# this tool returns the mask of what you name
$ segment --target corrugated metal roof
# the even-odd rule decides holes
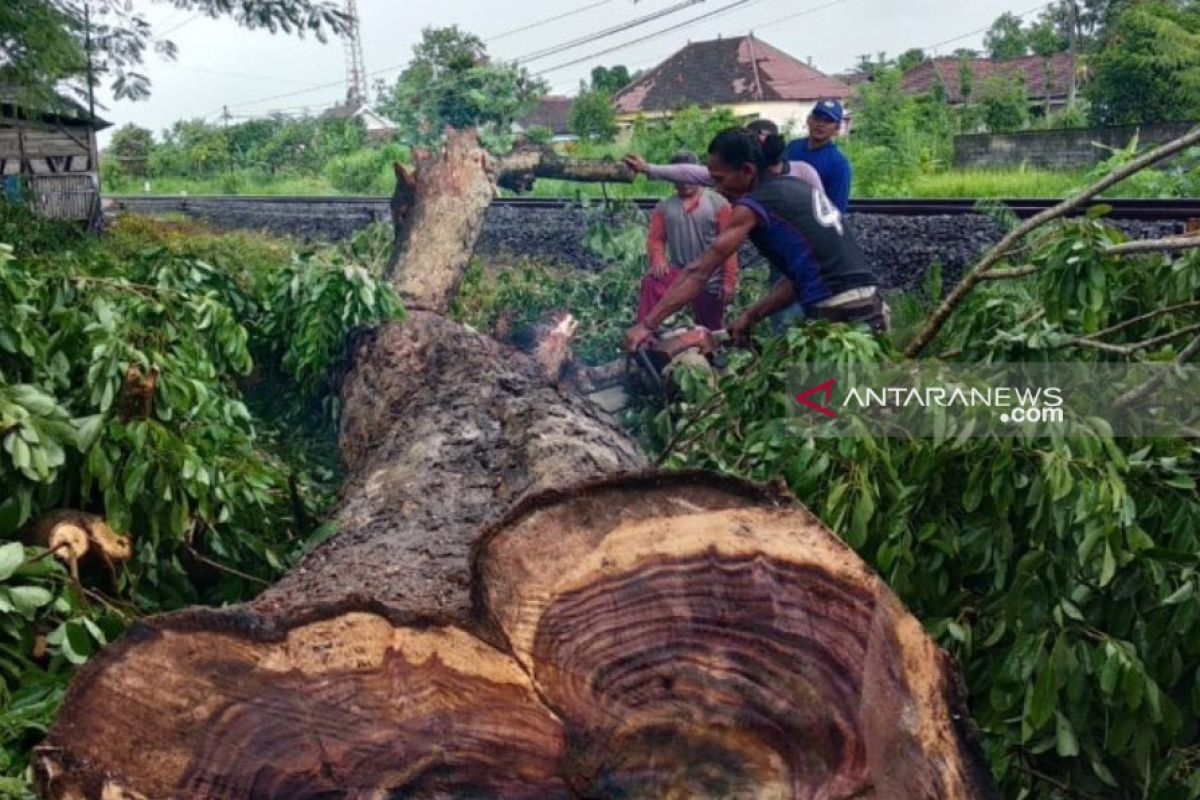
[[[84,106],[72,99],[57,93],[49,97],[38,97],[35,93],[12,85],[0,84],[0,116],[16,116],[19,111],[23,117],[35,116],[45,121],[54,121],[89,124],[97,131],[112,125],[98,116],[92,117]]]

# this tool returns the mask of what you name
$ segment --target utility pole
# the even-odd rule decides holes
[[[345,0],[344,12],[350,20],[345,35],[347,103],[359,103],[366,100],[366,75],[361,40],[360,26],[356,0]]]
[[[84,6],[85,16],[85,33],[86,73],[88,88],[89,116],[94,120],[95,116],[94,79],[90,22],[90,3],[85,2]]]
[[[228,105],[224,105],[223,108],[222,118],[227,148],[227,172],[231,178],[233,174],[233,147],[229,132],[230,115]]]
[[[1069,52],[1071,56],[1071,68],[1068,93],[1068,108],[1072,108],[1076,105],[1077,91],[1078,52],[1079,28],[1079,14],[1076,0],[1064,0],[1069,15],[1070,23]]]
[[[101,210],[100,200],[102,188],[100,166],[98,162],[98,144],[96,140],[95,119],[94,72],[90,20],[90,2],[85,1],[84,5],[85,19],[85,39],[86,75],[88,95],[89,127],[88,139],[89,143],[89,163],[92,154],[96,154],[97,162],[89,165],[95,177],[96,201],[93,211],[93,224]]]

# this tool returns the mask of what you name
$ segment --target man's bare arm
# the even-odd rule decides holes
[[[773,285],[765,297],[757,303],[748,308],[744,313],[755,323],[788,307],[795,301],[795,290],[793,282],[788,277],[783,277]]]
[[[719,268],[735,253],[757,224],[757,220],[752,211],[742,206],[734,208],[727,227],[718,235],[710,247],[695,261],[686,266],[683,272],[643,322],[647,329],[654,330],[665,320],[697,296],[715,271]]]
[[[646,173],[649,178],[656,180],[662,180],[680,184],[692,184],[711,187],[714,182],[706,166],[694,164],[671,164],[667,165],[646,165]]]

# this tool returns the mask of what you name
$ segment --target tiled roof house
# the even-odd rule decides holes
[[[830,97],[846,101],[853,92],[847,84],[824,73],[752,35],[737,37],[690,43],[644,75],[621,90],[614,99],[620,121],[629,122],[638,116],[657,117],[693,104],[705,107],[727,107],[739,116],[768,118],[783,126],[791,122],[798,131],[817,100]]]
[[[969,59],[965,62],[970,69],[972,84],[975,88],[992,76],[1023,77],[1031,103],[1044,106],[1048,99],[1052,109],[1066,104],[1075,65],[1071,53],[1059,53],[1047,59],[1039,56],[1030,56],[1000,60],[984,58]],[[913,94],[930,94],[938,84],[944,89],[948,101],[954,105],[964,101],[961,79],[963,60],[952,57],[930,59],[905,72],[903,83],[905,90]]]

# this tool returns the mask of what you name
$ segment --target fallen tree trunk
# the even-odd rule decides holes
[[[986,798],[994,795],[950,662],[876,576],[810,514],[783,493],[707,474],[651,474],[646,458],[609,417],[574,392],[555,388],[534,360],[432,313],[418,310],[359,339],[344,386],[340,445],[350,472],[336,515],[339,531],[251,604],[224,610],[194,610],[144,620],[80,671],[34,764],[38,791],[47,798],[572,797]],[[418,284],[437,298],[444,284]]]

